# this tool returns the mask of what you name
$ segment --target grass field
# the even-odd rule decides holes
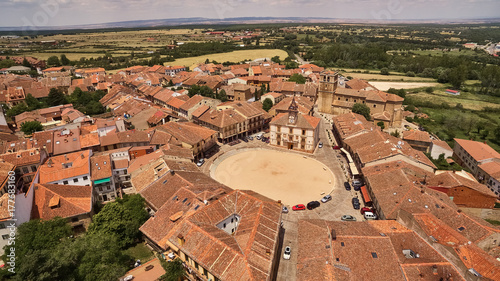
[[[146,246],[144,244],[140,243],[138,244],[125,250],[124,253],[128,255],[134,259],[135,260],[141,260],[142,264],[154,258],[152,251]]]
[[[233,62],[239,62],[245,60],[252,60],[260,58],[271,58],[275,56],[279,56],[283,60],[288,56],[287,52],[277,49],[260,49],[256,50],[244,50],[236,51],[225,53],[220,53],[194,57],[178,59],[173,62],[168,62],[164,65],[177,65],[190,66],[197,63],[204,63],[208,58],[210,61],[214,60],[221,63],[226,61]]]
[[[486,107],[499,108],[500,106],[500,98],[484,95],[473,94],[469,92],[461,92],[461,95],[455,96],[445,93],[445,89],[437,89],[431,94],[422,91],[418,93],[408,95],[411,97],[418,98],[419,100],[428,101],[439,104],[444,102],[448,104],[453,107],[457,105],[458,103],[462,104],[465,109],[476,110],[482,110]]]
[[[347,77],[348,76],[361,79],[373,81],[383,81],[406,82],[435,82],[436,80],[431,78],[413,77],[409,77],[400,75],[396,75],[396,73],[391,73],[391,75],[384,75],[373,73],[363,73],[349,72],[347,69],[346,72],[341,72],[343,76]]]

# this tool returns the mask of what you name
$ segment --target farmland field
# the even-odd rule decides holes
[[[258,49],[256,50],[242,50],[225,53],[220,53],[194,57],[178,59],[172,62],[164,63],[167,65],[177,65],[190,66],[197,63],[204,63],[208,58],[211,62],[214,60],[221,63],[226,61],[233,62],[239,62],[245,60],[252,60],[260,58],[271,58],[275,56],[279,56],[283,60],[288,56],[287,52],[282,50],[276,49]]]
[[[349,76],[356,78],[373,81],[384,81],[407,82],[435,82],[435,79],[430,78],[416,77],[410,77],[399,75],[385,75],[370,73],[364,73],[346,72],[342,72],[342,75],[346,77]]]

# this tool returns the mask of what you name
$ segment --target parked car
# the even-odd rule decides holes
[[[359,191],[361,187],[364,184],[359,180],[354,180],[352,184],[352,187],[353,185],[355,191]]]
[[[312,210],[320,206],[320,203],[317,201],[312,201],[307,204],[307,209]]]
[[[351,186],[349,182],[344,182],[345,189],[349,191],[351,190]]]
[[[291,247],[289,246],[287,246],[284,251],[284,253],[283,257],[285,260],[289,260],[291,256]]]
[[[301,204],[299,204],[294,206],[293,205],[292,210],[296,211],[300,210],[304,210],[306,209],[305,205]]]
[[[365,212],[364,215],[365,219],[368,220],[376,220],[377,218],[377,217],[374,213],[370,212]]]
[[[256,139],[259,140],[261,140],[261,135],[257,135]]]
[[[249,140],[253,140],[253,137],[251,136],[248,137]]]
[[[282,209],[282,213],[288,213],[289,211],[287,207],[285,206],[283,206]]]
[[[343,215],[341,218],[342,221],[356,221],[356,218],[350,215]]]
[[[360,204],[359,199],[355,198],[352,198],[352,202],[353,208],[357,210],[360,209]]]
[[[361,214],[364,214],[366,212],[372,212],[372,213],[374,212],[372,208],[367,207],[363,207],[362,209],[361,207]]]
[[[204,158],[201,158],[197,163],[196,165],[199,167],[201,167],[205,162]]]
[[[323,146],[323,143],[321,141],[318,146],[320,148],[324,147]]]
[[[325,195],[321,200],[322,203],[325,203],[331,200],[332,200],[332,199],[331,195]]]
[[[244,137],[243,140],[244,142],[248,142],[248,141],[247,137]]]
[[[334,148],[333,149],[337,150],[341,149],[341,147],[336,145],[332,147]]]

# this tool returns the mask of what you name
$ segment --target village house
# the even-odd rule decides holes
[[[429,152],[430,147],[432,142],[432,139],[429,133],[424,131],[416,130],[412,130],[410,131],[403,131],[403,137],[402,139],[408,143],[411,147],[417,150],[424,152]]]
[[[94,155],[90,157],[91,177],[92,185],[97,196],[99,201],[105,202],[114,200],[117,196],[113,174],[112,167],[112,163],[111,158],[109,154],[103,154],[101,155]]]
[[[165,68],[165,75],[173,77],[179,73],[179,72],[186,71],[186,67],[182,66],[168,66],[166,67]]]
[[[39,167],[39,183],[44,184],[53,184],[70,185],[87,186],[91,186],[91,177],[90,158],[92,154],[91,149],[52,157]]]
[[[39,166],[43,164],[48,157],[48,153],[44,149],[34,148],[25,149],[19,150],[13,150],[9,146],[6,153],[0,155],[0,160],[4,162],[10,163],[15,165],[15,174],[18,181],[20,179],[19,185],[20,184],[24,185],[22,187],[25,191],[29,185],[34,178]]]
[[[418,234],[399,222],[377,220],[373,221],[351,222],[330,221],[317,219],[300,219],[298,223],[298,250],[297,279],[302,280],[432,280],[451,280],[465,280],[453,265],[448,260],[446,255],[437,251]]]
[[[105,70],[106,69],[102,68],[98,67],[100,68],[92,68],[76,69],[74,72],[75,76],[81,78],[88,78],[95,75],[106,75]]]
[[[196,159],[203,158],[206,151],[216,145],[217,132],[208,128],[206,128],[190,122],[170,122],[163,125],[157,127],[156,130],[162,131],[167,133],[171,135],[173,139],[180,143],[181,147],[190,149],[192,152],[192,154]]]
[[[94,200],[93,191],[91,186],[66,185],[52,184],[35,184],[33,192],[34,194],[33,205],[31,209],[31,219],[35,219],[50,220],[59,217],[66,219],[75,234],[84,233],[90,224],[93,213],[93,208]]]
[[[167,203],[171,208],[163,208],[140,229],[150,240],[159,241],[158,250],[163,253],[172,253],[186,264],[186,274],[191,278],[200,278],[204,280],[231,280],[242,277],[249,280],[271,280],[277,269],[278,256],[282,253],[278,250],[280,232],[281,210],[280,204],[272,201],[261,196],[255,197],[242,191],[234,191],[205,206],[189,192],[182,190],[173,195],[173,203]],[[157,225],[169,226],[162,230],[158,229]],[[225,259],[217,258],[224,252]],[[246,233],[256,233],[250,237]],[[243,208],[250,205],[254,206],[251,208]],[[220,245],[214,248],[210,245]],[[244,252],[240,249],[250,249]]]

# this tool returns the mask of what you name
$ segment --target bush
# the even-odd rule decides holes
[[[389,69],[385,67],[381,69],[380,72],[381,75],[389,75],[390,73],[389,74]]]
[[[415,73],[411,71],[408,71],[406,74],[406,76],[411,77],[415,77]]]

